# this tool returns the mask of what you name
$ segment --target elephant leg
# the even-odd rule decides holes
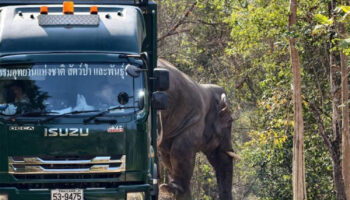
[[[191,199],[190,185],[190,181],[193,174],[195,155],[193,144],[189,141],[187,137],[179,137],[173,142],[170,153],[170,158],[172,169],[172,171],[170,175],[172,179],[169,185],[176,190],[176,200],[187,200]]]
[[[159,173],[163,176],[160,178],[166,182],[168,182],[168,181],[170,177],[169,175],[171,174],[172,170],[172,168],[170,158],[170,148],[171,144],[166,144],[166,145],[158,143],[158,151],[161,163],[161,166],[160,171],[164,166],[163,170],[165,167],[165,171],[161,171],[164,173]],[[167,173],[164,172],[166,171]]]
[[[170,172],[172,168],[171,165],[170,158],[170,154],[161,150],[160,149],[159,153],[161,160],[162,165],[163,165],[168,172]]]
[[[220,200],[232,200],[232,185],[233,167],[232,158],[227,155],[223,150],[222,152],[219,148],[209,153],[205,153],[210,163],[214,168],[215,169],[218,186],[219,190],[219,194]]]

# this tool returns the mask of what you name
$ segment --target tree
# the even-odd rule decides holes
[[[293,149],[293,200],[302,200],[306,199],[305,171],[304,143],[304,130],[302,109],[301,86],[300,63],[299,58],[299,54],[295,46],[296,40],[292,35],[289,40],[289,45],[291,58],[291,62],[293,77],[293,93],[294,115],[294,126]],[[297,0],[290,0],[289,30],[292,32],[296,23],[297,19]]]
[[[341,16],[341,10],[348,11],[344,6],[336,7],[337,1],[334,0],[329,2],[328,10],[329,18],[321,14],[316,15],[316,20],[322,24],[315,27],[315,33],[320,32],[322,30],[329,35],[329,47],[328,51],[329,53],[330,89],[332,101],[332,131],[333,139],[330,138],[325,130],[320,114],[316,107],[313,104],[313,110],[319,125],[319,131],[328,149],[332,159],[333,169],[333,175],[337,197],[339,200],[348,199],[346,196],[346,186],[345,182],[349,176],[348,169],[350,167],[349,160],[349,144],[348,146],[347,141],[349,130],[348,89],[348,74],[345,51],[343,42],[345,30],[344,21],[347,15]]]
[[[343,50],[341,48],[340,53],[341,78],[342,107],[342,152],[343,156],[342,165],[342,171],[344,179],[344,183],[346,199],[350,200],[350,142],[349,121],[349,96],[348,91],[349,93],[348,82],[349,84],[348,75],[349,71],[347,67],[347,58]],[[344,39],[345,39],[345,27],[343,22],[339,22],[339,29],[340,37]],[[345,2],[342,0],[342,5],[345,5]]]

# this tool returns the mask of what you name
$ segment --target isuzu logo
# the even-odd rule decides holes
[[[44,131],[44,136],[47,137],[55,137],[59,136],[63,137],[70,136],[76,137],[77,136],[88,136],[89,134],[89,129],[87,128],[45,128]]]

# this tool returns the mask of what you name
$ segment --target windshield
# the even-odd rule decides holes
[[[0,112],[5,115],[10,115],[27,113],[32,112],[44,112],[54,114],[62,114],[74,111],[100,110],[101,111],[116,106],[124,106],[128,108],[111,111],[111,113],[130,112],[136,109],[141,109],[143,105],[144,85],[144,81],[143,74],[136,78],[129,77],[124,69],[129,63],[67,63],[61,64],[43,63],[35,64],[0,66]]]

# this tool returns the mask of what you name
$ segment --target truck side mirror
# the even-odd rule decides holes
[[[152,93],[152,98],[151,103],[152,101],[152,106],[154,109],[161,110],[166,110],[168,107],[168,94],[165,92],[157,91]]]
[[[165,91],[169,89],[169,71],[166,69],[159,68],[155,68],[154,71],[154,75],[153,73],[155,80],[155,91]]]

